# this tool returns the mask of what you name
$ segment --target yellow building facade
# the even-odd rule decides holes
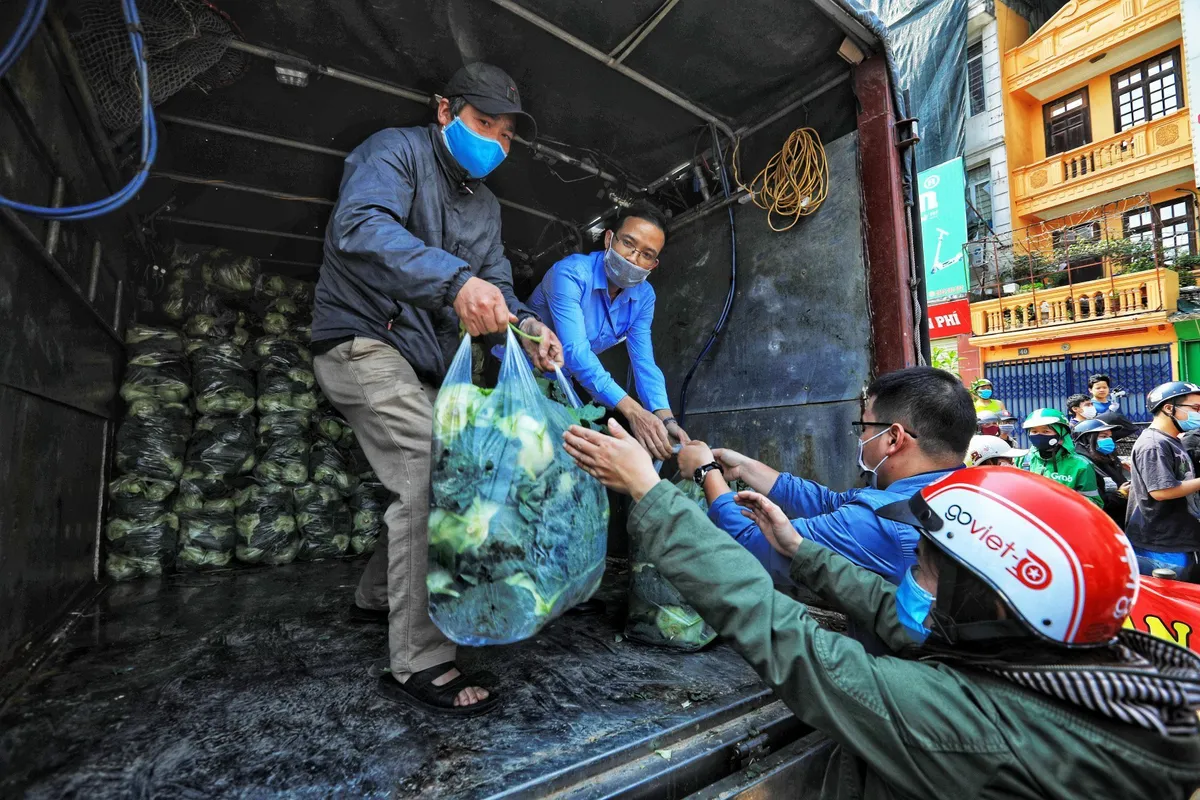
[[[1176,332],[1169,318],[1177,309],[1181,273],[1188,284],[1197,265],[1197,197],[1187,93],[1180,0],[1072,0],[1032,35],[1025,20],[998,2],[996,12],[1001,50],[1002,95],[1013,233],[1010,238],[977,244],[973,266],[972,340],[985,365],[1009,360],[1167,345],[1172,348],[1171,364],[1178,364]]]

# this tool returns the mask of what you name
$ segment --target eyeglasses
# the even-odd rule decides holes
[[[645,268],[649,268],[655,266],[658,262],[658,254],[652,250],[647,251],[637,248],[634,240],[627,236],[622,235],[614,237],[614,243],[619,244],[624,256],[630,260],[636,262]]]
[[[865,429],[870,426],[889,427],[893,425],[899,425],[912,439],[918,439],[919,436],[906,428],[901,423],[880,421],[869,421],[858,420],[851,423],[852,428],[856,434],[861,436]]]
[[[1191,409],[1196,411],[1200,411],[1200,404],[1175,404],[1177,408],[1184,408]]]

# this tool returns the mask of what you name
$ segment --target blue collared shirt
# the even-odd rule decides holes
[[[613,300],[609,295],[609,285],[604,266],[604,251],[571,255],[553,265],[526,304],[545,322],[553,328],[564,349],[565,373],[575,378],[599,403],[613,409],[627,394],[602,365],[597,355],[624,341],[627,347],[639,397],[646,410],[655,411],[670,408],[664,375],[655,362],[651,339],[651,327],[655,306],[655,292],[648,282],[621,291]]]
[[[920,535],[915,527],[877,517],[875,510],[896,501],[906,500],[923,488],[954,470],[943,470],[920,474],[896,481],[883,490],[863,488],[838,493],[816,483],[783,472],[767,497],[782,508],[801,537],[822,545],[898,585],[907,569],[916,562],[916,550]],[[778,584],[794,585],[789,574],[790,560],[775,550],[759,528],[743,516],[732,492],[717,498],[708,511],[710,519],[737,540],[760,561]]]

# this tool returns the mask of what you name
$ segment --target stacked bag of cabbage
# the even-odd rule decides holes
[[[116,580],[159,575],[175,558],[179,522],[170,504],[184,470],[187,441],[191,432],[190,377],[183,336],[176,329],[134,325],[126,332],[126,348],[129,360],[120,392],[128,407],[116,437],[115,464],[118,476],[109,483],[110,513],[105,528],[106,547],[105,571]]]
[[[510,332],[497,387],[491,391],[473,386],[470,336],[464,338],[434,405],[432,492],[427,583],[431,618],[449,639],[464,645],[505,644],[527,638],[565,610],[590,597],[599,586],[604,567],[609,508],[602,484],[579,469],[560,444],[563,432],[574,421],[569,409],[542,396],[526,357]],[[567,386],[573,405],[581,405]]]
[[[293,488],[277,483],[256,481],[242,488],[235,497],[237,537],[235,554],[238,561],[251,564],[283,565],[295,560],[300,548],[300,536],[293,504]]]
[[[629,639],[647,644],[685,651],[699,650],[715,639],[717,634],[684,599],[671,583],[647,560],[642,539],[630,533],[630,546],[631,590],[625,634]],[[683,479],[676,484],[679,489],[706,511],[707,505],[703,491],[693,480]]]

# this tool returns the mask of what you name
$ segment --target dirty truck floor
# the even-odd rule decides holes
[[[177,575],[164,581],[113,586],[88,608],[68,636],[0,710],[0,797],[261,797],[390,796],[479,797],[513,788],[642,740],[764,691],[750,668],[725,644],[697,654],[682,654],[615,640],[623,622],[626,575],[612,560],[600,596],[609,603],[605,617],[562,617],[532,640],[505,647],[460,649],[459,662],[468,672],[491,671],[504,701],[500,710],[466,721],[427,716],[375,696],[367,673],[371,662],[385,654],[385,627],[348,624],[345,613],[364,561],[306,564],[205,575]]]

